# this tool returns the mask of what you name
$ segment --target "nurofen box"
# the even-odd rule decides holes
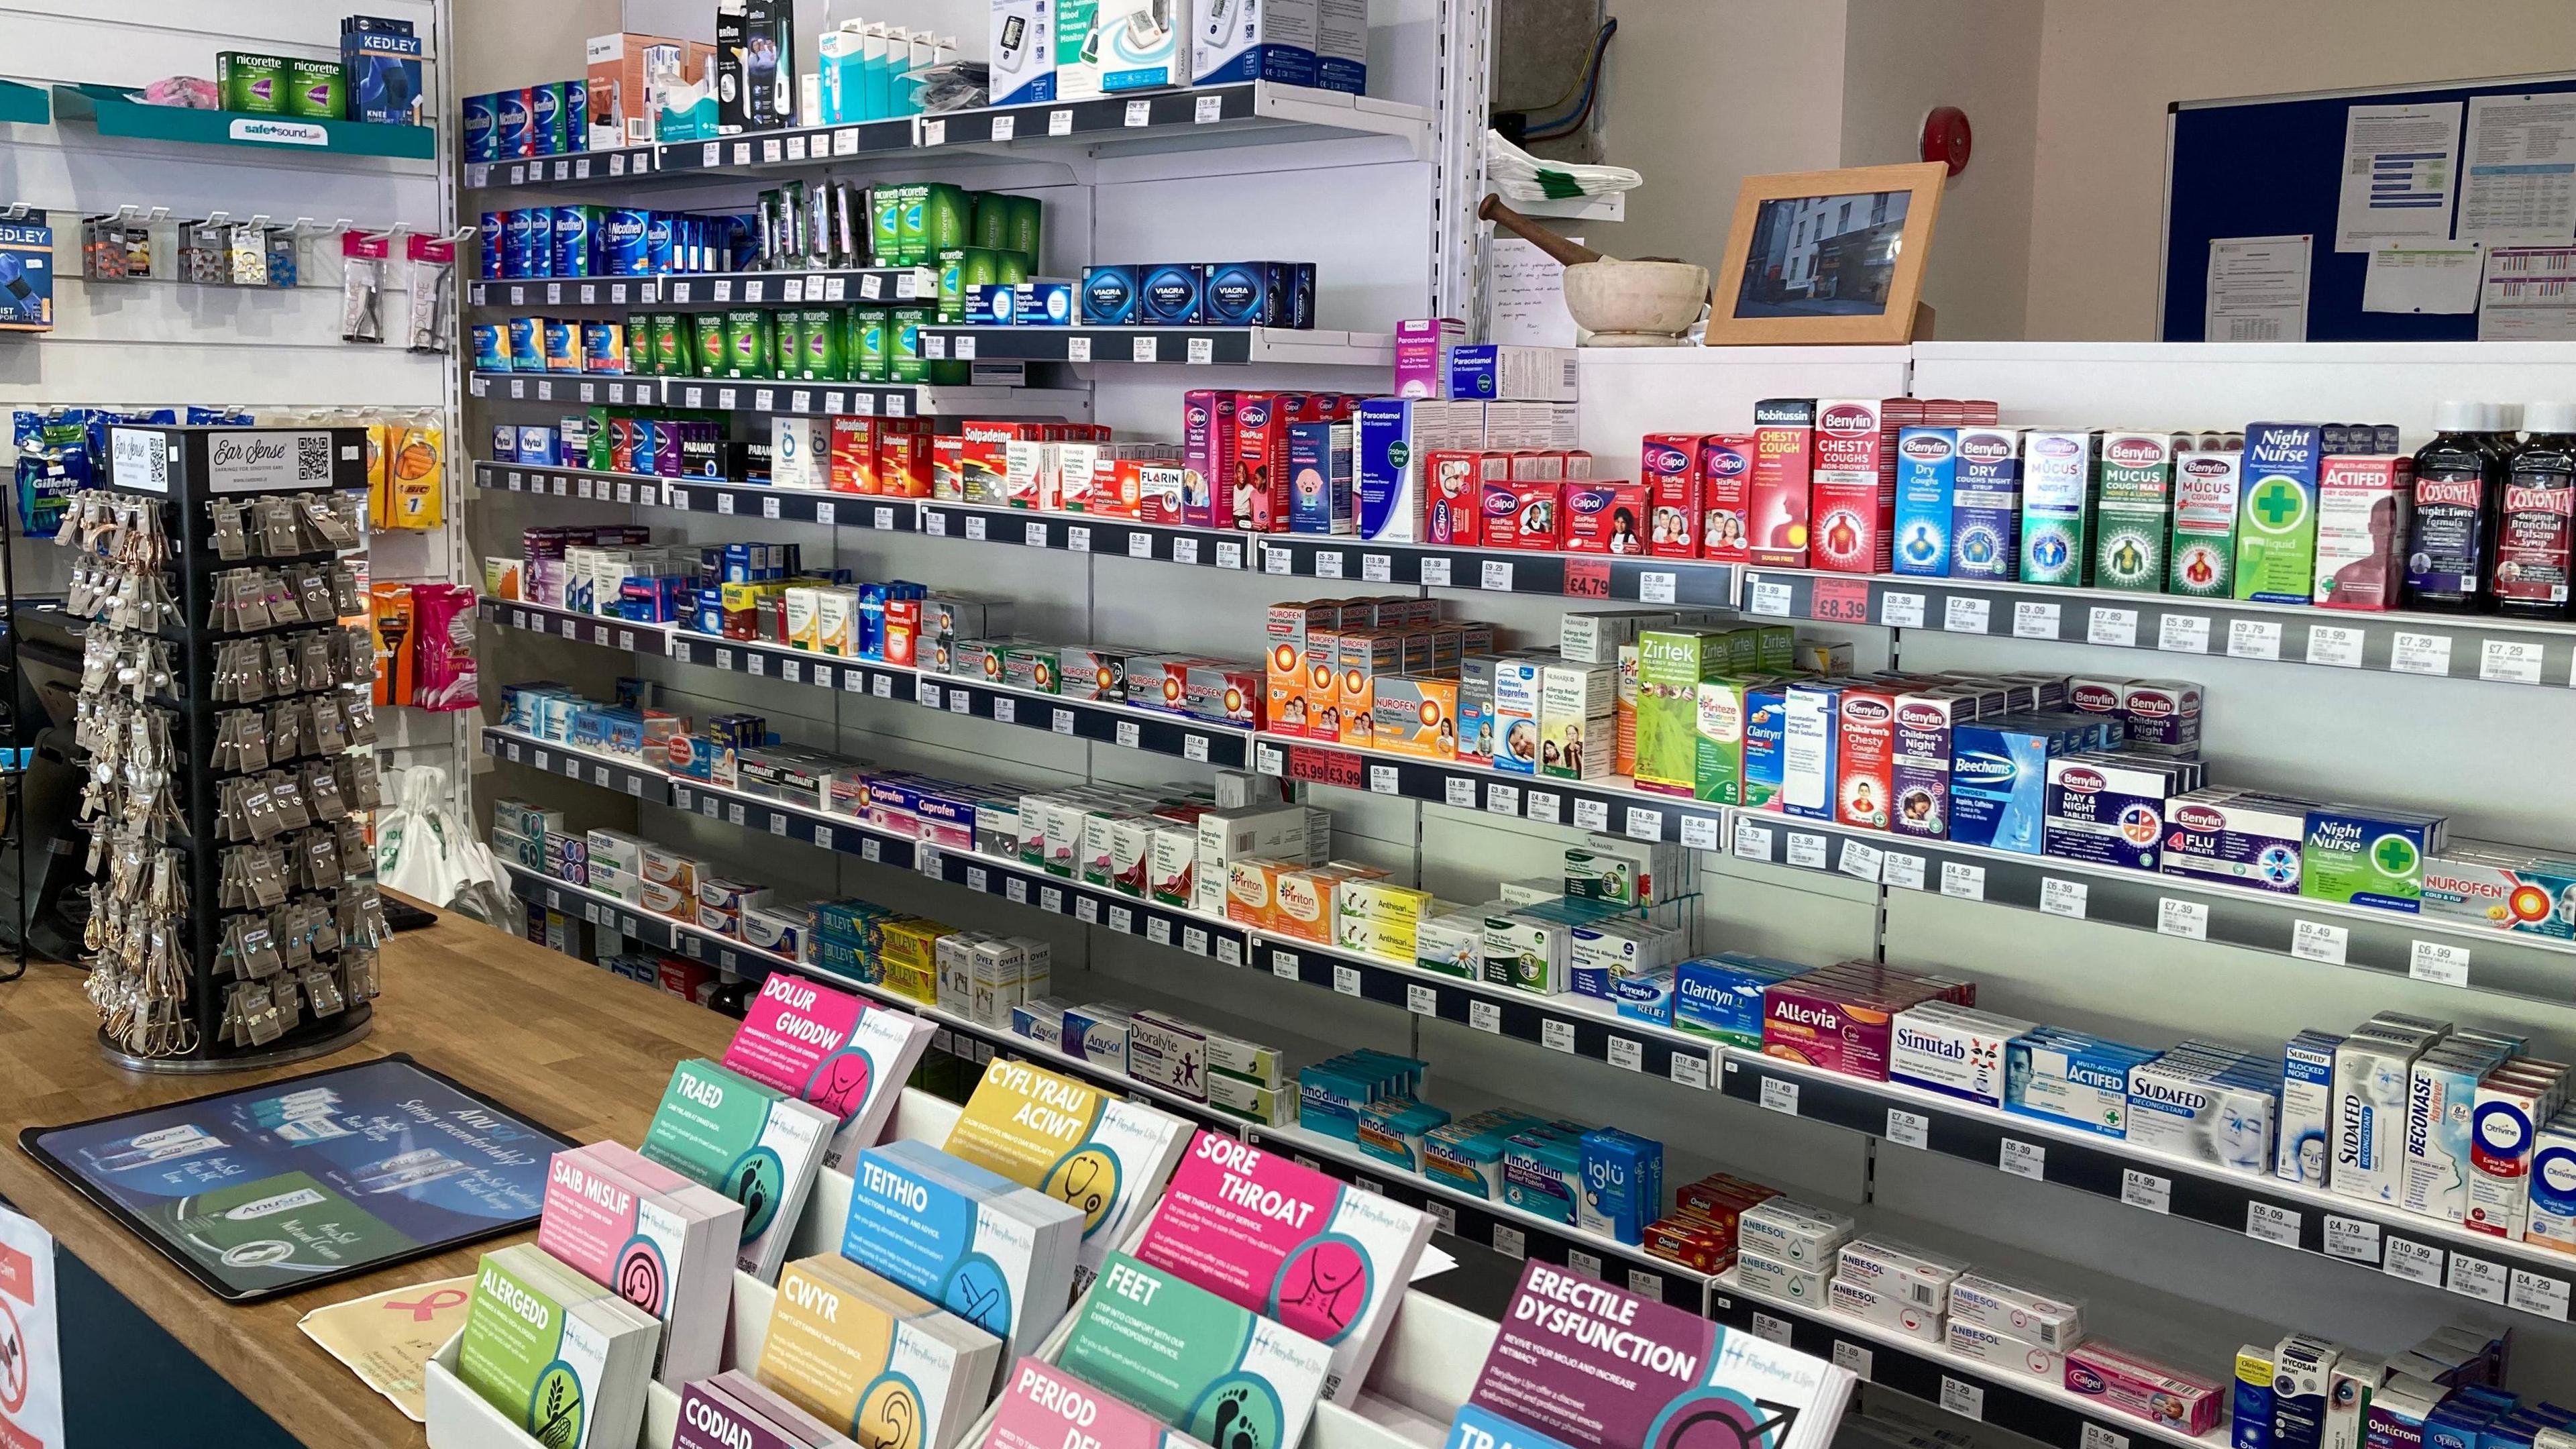
[[[2233,597],[2260,602],[2308,604],[2314,596],[2318,485],[2323,456],[2319,426],[2313,424],[2256,422],[2247,427],[2243,454]]]
[[[2062,1352],[1954,1318],[1946,1321],[1944,1342],[1955,1353],[1972,1360],[2024,1373],[2051,1383],[2063,1383],[2064,1360]]]
[[[2034,429],[2023,432],[2020,578],[2021,582],[2075,586],[2090,584],[2092,558],[2088,548],[2101,434],[2093,431]]]
[[[1952,505],[1956,480],[1958,428],[1911,426],[1900,429],[1896,441],[1896,488],[1892,521],[1891,569],[1896,574],[1939,577],[1949,575],[1952,552]]]
[[[1906,399],[1892,405],[1869,399],[1827,399],[1816,402],[1810,485],[1810,561],[1818,569],[1848,573],[1886,573],[1890,570],[1896,474],[1887,414],[1899,410],[1920,411]]]
[[[1949,1285],[1947,1306],[1951,1320],[2010,1336],[2031,1344],[2062,1350],[2083,1340],[2080,1303],[2057,1295],[2044,1295],[1972,1271],[1959,1274]]]
[[[2482,925],[2495,930],[2559,940],[2576,938],[2576,862],[2535,855],[2515,847],[2455,838],[2425,860],[2421,889],[2422,913]]]
[[[2010,581],[2018,576],[2023,485],[2020,429],[1987,427],[1960,429],[1955,444],[1956,458],[1952,493],[1950,574],[1957,577]]]
[[[2230,598],[2233,594],[2241,455],[2233,451],[2190,449],[2178,451],[2174,461],[2167,592],[2191,597]]]
[[[1748,562],[1783,567],[1806,567],[1810,561],[1811,476],[1817,405],[1813,399],[1770,399],[1755,403],[1755,450],[1746,495]]]
[[[2095,586],[2107,589],[2150,593],[2163,591],[2167,572],[2166,554],[2171,520],[2174,454],[2184,437],[2163,432],[2113,432],[2103,435],[2097,494],[2093,570]]]
[[[2064,1387],[2122,1413],[2146,1419],[2193,1436],[2204,1434],[2217,1425],[2222,1390],[2215,1382],[2187,1374],[2095,1339],[2067,1352]]]
[[[1936,1001],[1927,1002],[1899,1013],[1894,1022],[1888,1079],[1999,1109],[2004,1106],[2006,1049],[2012,1040],[2037,1028],[2034,1023]]]

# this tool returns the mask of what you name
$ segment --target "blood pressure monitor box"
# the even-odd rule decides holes
[[[992,0],[990,44],[991,102],[995,105],[1013,105],[1053,100],[1056,95],[1056,60],[1054,29],[1057,0]]]
[[[1316,83],[1319,9],[1317,0],[1199,0],[1191,38],[1191,83],[1201,85],[1262,80],[1313,87]]]

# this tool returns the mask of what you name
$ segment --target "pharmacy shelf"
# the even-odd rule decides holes
[[[1258,772],[1306,782],[1396,796],[1468,810],[1644,840],[1675,840],[1692,849],[1718,850],[1726,838],[1724,807],[1686,797],[1644,793],[1615,778],[1584,783],[1500,771],[1474,764],[1436,762],[1379,751],[1303,741],[1265,732],[1254,739],[1253,768]]]
[[[2125,1449],[2138,1442],[2221,1449],[2230,1442],[2226,1419],[2206,1435],[2195,1437],[2147,1420],[2108,1411],[2059,1383],[1988,1364],[1895,1330],[1745,1288],[1731,1269],[1710,1288],[1709,1315],[1721,1323],[1849,1368],[1869,1383],[2058,1449]]]
[[[606,278],[546,279],[468,283],[468,305],[498,307],[653,307],[664,310],[705,310],[724,307],[774,307],[924,299],[935,297],[939,280],[934,270],[918,267],[853,268]]]
[[[666,502],[668,487],[675,481],[658,476],[552,466],[524,465],[475,461],[477,485],[482,489],[649,507],[673,506]],[[745,491],[769,494],[774,490],[759,486]],[[755,516],[761,512],[756,505],[748,511]],[[811,521],[812,509],[808,508],[805,521]]]
[[[1541,996],[1481,981],[1473,981],[1266,933],[1257,939],[1253,965],[1279,978],[1465,1025],[1482,1032],[1544,1046],[1551,1050],[1705,1091],[1712,1086],[1715,1051],[1708,1041],[1617,1014],[1612,1003],[1572,994]]]
[[[2226,943],[2313,962],[2384,972],[2445,984],[2563,1003],[2570,998],[2576,943],[2501,932],[2473,921],[2432,914],[2413,914],[2143,871],[1857,829],[1765,811],[1731,809],[1729,841],[1734,856],[1887,886],[2196,940]]]
[[[1134,327],[964,326],[933,323],[920,328],[923,355],[928,359],[1216,365],[1303,365],[1382,368],[1394,361],[1392,334],[1260,327]]]
[[[563,912],[661,950],[666,950],[753,979],[781,969],[866,996],[878,1003],[934,1023],[950,1041],[933,1043],[956,1054],[958,1040],[978,1043],[982,1050],[966,1053],[987,1060],[994,1054],[1017,1055],[1116,1094],[1141,1096],[1200,1125],[1234,1133],[1244,1124],[1205,1104],[1016,1035],[862,980],[643,910],[592,889],[563,882],[516,863],[504,862],[515,896]]]
[[[41,125],[50,124],[52,116],[51,95],[44,89],[12,81],[0,80],[0,123]]]
[[[102,136],[195,144],[232,145],[287,151],[306,156],[430,159],[436,154],[436,126],[383,124],[149,105],[130,100],[128,88],[86,84],[56,84],[51,91],[58,120],[87,123]]]
[[[612,185],[627,189],[649,186],[662,148],[653,144],[588,151],[571,155],[465,164],[464,189],[478,191],[521,189],[552,191]]]
[[[668,480],[662,488],[658,505],[678,511],[801,522],[885,532],[913,532],[919,527],[919,509],[915,500],[703,479]]]
[[[1222,916],[1140,900],[1108,888],[1085,885],[1009,859],[919,842],[847,816],[796,807],[535,738],[514,730],[486,724],[481,731],[485,754],[745,828],[953,883],[984,893],[1236,966],[1250,960],[1251,933]]]
[[[1733,566],[1688,559],[1595,556],[1290,536],[1263,537],[1260,567],[1263,573],[1365,583],[1474,589],[1488,592],[1558,596],[1587,603],[1622,602],[1708,608],[1734,608]]]
[[[1256,536],[1233,531],[1131,522],[1094,515],[1077,515],[920,500],[919,531],[926,535],[1235,570],[1244,569]]]
[[[2156,594],[1935,578],[1895,578],[1749,566],[1742,569],[1742,606],[1746,615],[2076,643],[2155,652],[2180,659],[2209,656],[2526,685],[2576,683],[2576,623],[2516,620],[2492,616],[2332,610],[2296,605],[2196,599]]]
[[[1615,1282],[1636,1293],[1697,1312],[1705,1312],[1710,1279],[1686,1267],[1645,1253],[1641,1248],[1452,1189],[1363,1154],[1356,1144],[1299,1126],[1246,1125],[1243,1136],[1252,1144],[1287,1154],[1309,1168],[1431,1214],[1442,1231],[1518,1260],[1535,1258]]]
[[[1756,1054],[1729,1049],[1721,1059],[1720,1091],[1739,1101],[2114,1201],[2474,1298],[2558,1322],[2568,1321],[2576,1262],[2564,1254],[2467,1232],[2463,1228],[2269,1177],[2234,1173],[2074,1128],[1979,1106],[1902,1084],[1863,1080]]]
[[[572,374],[479,371],[469,374],[469,392],[475,397],[497,402],[646,406],[730,412],[746,416],[881,416],[1064,417],[1088,412],[1089,394],[1076,390],[995,386],[829,383],[758,380],[727,381]]]
[[[1161,711],[1003,687],[883,662],[829,657],[776,644],[708,636],[672,626],[607,618],[521,602],[484,600],[483,617],[508,627],[628,653],[659,654],[682,662],[882,700],[906,699],[922,707],[1228,768],[1243,768],[1250,732],[1188,720]]]

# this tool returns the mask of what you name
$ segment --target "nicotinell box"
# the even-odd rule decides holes
[[[2196,1436],[2207,1433],[2218,1421],[2222,1394],[2219,1385],[2095,1339],[2067,1352],[2064,1385],[2071,1391],[2114,1410]]]
[[[2243,455],[2233,593],[2238,600],[2309,604],[2314,594],[2318,487],[2323,455],[2318,426],[2300,423],[2256,423],[2248,426]]]
[[[1961,428],[1956,439],[1950,527],[1952,546],[1949,574],[1959,577],[2011,581],[2019,575],[2023,474],[2019,428]]]
[[[1773,1197],[1744,1211],[1737,1220],[1740,1249],[1801,1270],[1825,1272],[1833,1264],[1839,1249],[1852,1238],[1857,1225],[1851,1217],[1782,1197]]]
[[[1896,491],[1893,516],[1892,571],[1899,575],[1948,576],[1952,554],[1952,508],[1957,469],[1957,445],[1960,428],[1914,426],[1899,431],[1896,443]]]
[[[2011,1040],[2036,1029],[2036,1024],[1937,1001],[1923,1003],[1896,1016],[1887,1079],[1996,1108],[2005,1106],[2005,1053]]]
[[[2410,913],[2419,911],[2424,856],[2443,846],[2444,817],[2339,805],[2318,807],[2308,813],[2303,851],[2301,895]]]
[[[2177,452],[2174,463],[2167,592],[2191,597],[2224,598],[2233,597],[2241,454],[2232,451],[2190,449]]]
[[[1752,563],[1784,567],[1807,567],[1810,557],[1810,487],[1817,404],[1813,399],[1770,399],[1755,403],[1755,450],[1746,494],[1747,556]]]
[[[1973,1272],[1962,1272],[1948,1286],[1948,1311],[1952,1322],[1968,1324],[2048,1348],[2062,1350],[2082,1341],[2081,1304],[2060,1295],[2039,1293]]]
[[[2124,1137],[2129,1116],[2127,1088],[2129,1069],[2157,1053],[2081,1034],[2043,1027],[2008,1044],[2006,1110],[2114,1137]]]
[[[2140,870],[2155,871],[2163,840],[2165,815],[2171,798],[2198,782],[2197,764],[2116,753],[2086,753],[2053,758],[2048,763],[2043,853],[2053,857]]]
[[[2275,1177],[2313,1187],[2327,1186],[2333,1121],[2335,1057],[2343,1038],[2313,1030],[2303,1030],[2286,1044],[2283,1055],[2283,1074],[2274,1170]]]
[[[2033,429],[2023,433],[2020,577],[2022,582],[2075,586],[2089,584],[2092,560],[2088,545],[2101,434],[2092,431]]]
[[[1896,476],[1883,403],[1864,399],[1829,399],[1816,402],[1810,489],[1810,561],[1819,569],[1849,573],[1884,573],[1889,572]]]
[[[1950,1349],[1961,1356],[2009,1370],[2015,1370],[2052,1383],[2063,1383],[2064,1360],[2062,1352],[1953,1318],[1946,1323],[1944,1341]]]
[[[2097,495],[2093,568],[2095,587],[2149,593],[2163,591],[2167,572],[2166,554],[2173,500],[2173,463],[2182,436],[2158,432],[2110,432],[2103,435]]]
[[[2339,1042],[2335,1054],[2332,1154],[2326,1184],[2331,1191],[2358,1199],[2388,1203],[2398,1202],[2403,1181],[2404,1138],[2414,1065],[2429,1044],[2425,1035],[2374,1025],[2359,1028]]]

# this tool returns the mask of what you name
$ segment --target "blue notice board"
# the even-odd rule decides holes
[[[2429,87],[2174,103],[2170,106],[2160,338],[2166,341],[2203,341],[2209,244],[2215,238],[2312,235],[2307,341],[2476,340],[2476,313],[2429,315],[2361,310],[2368,253],[2334,250],[2348,114],[2351,106],[2451,103],[2462,107],[2462,155],[2452,171],[2453,235],[2457,234],[2459,192],[2472,159],[2466,154],[2467,102],[2471,97],[2566,94],[2576,101],[2576,74],[2504,78]]]

